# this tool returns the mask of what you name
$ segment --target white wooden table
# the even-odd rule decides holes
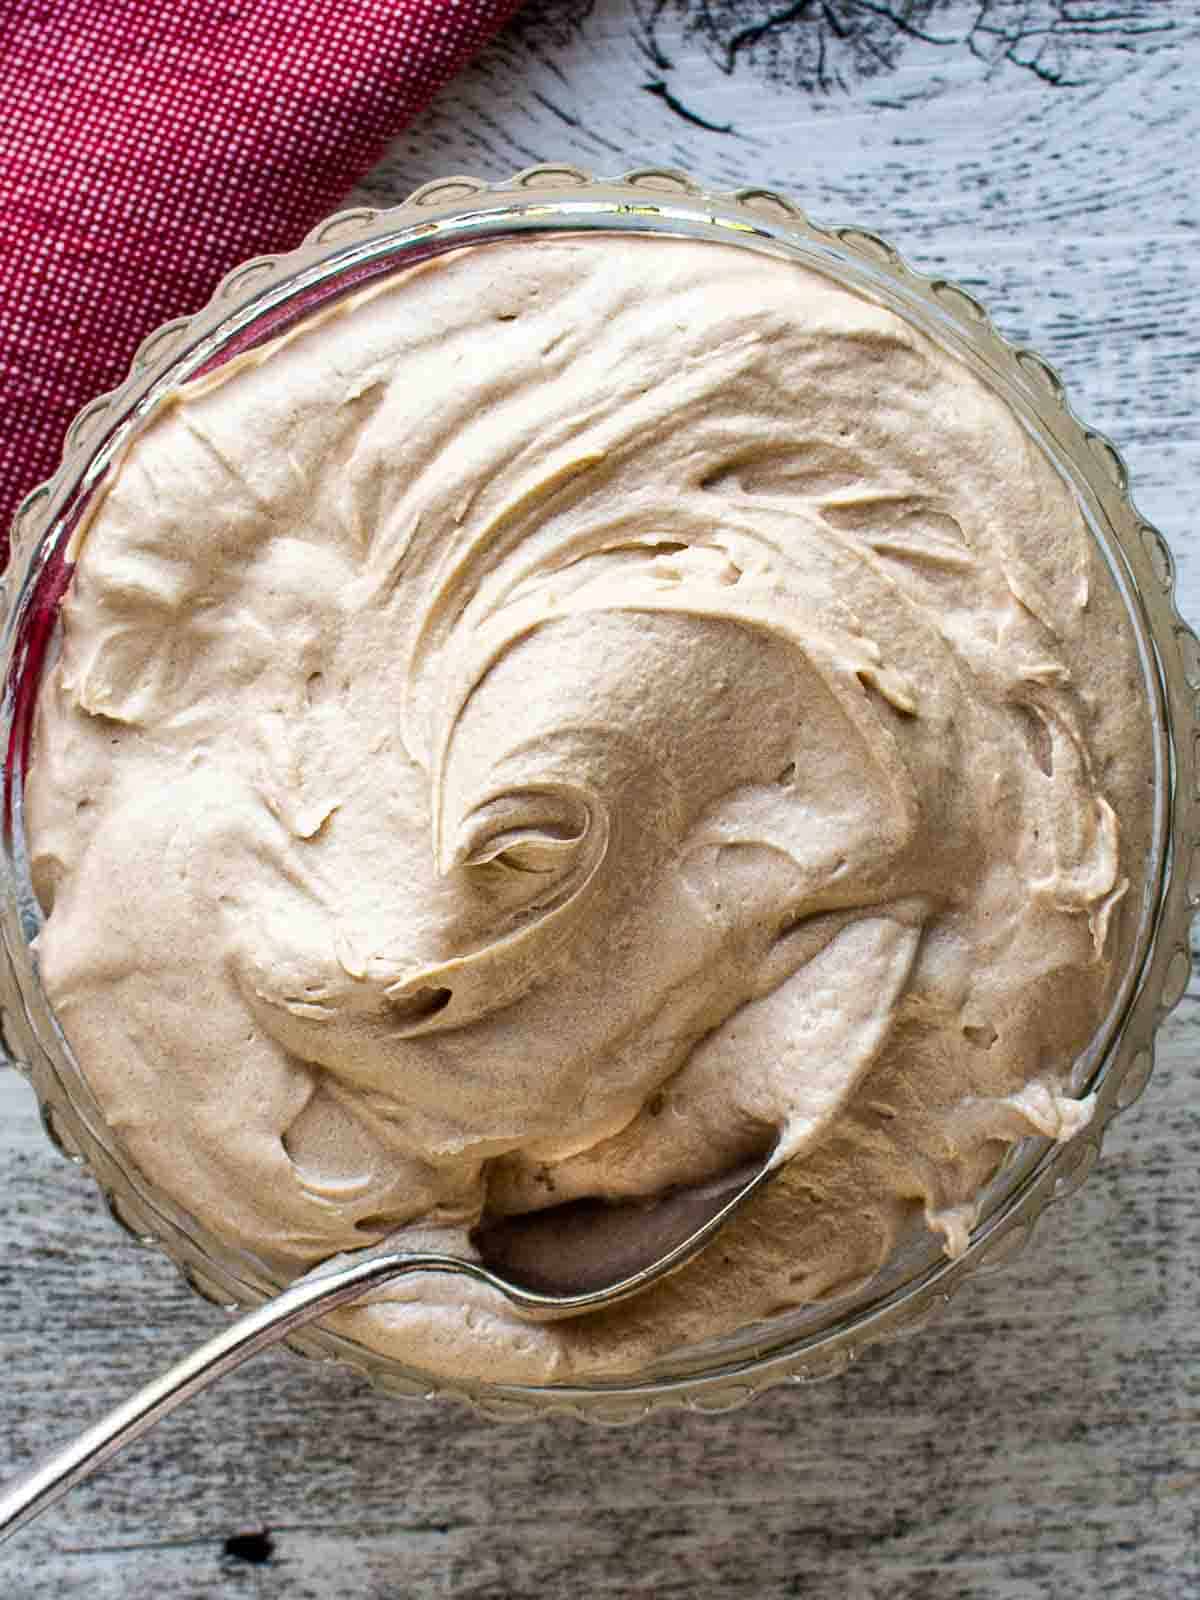
[[[565,1422],[497,1427],[452,1406],[410,1406],[377,1397],[352,1376],[271,1354],[191,1406],[0,1552],[0,1592],[19,1597],[469,1597],[816,1597],[820,1600],[1186,1600],[1200,1592],[1200,989],[1168,1023],[1151,1089],[1111,1132],[1103,1165],[1071,1206],[1053,1213],[1021,1270],[971,1284],[933,1334],[868,1355],[844,1381],[768,1395],[741,1412],[715,1418],[669,1415],[629,1432]],[[563,158],[609,175],[644,162],[673,163],[723,185],[759,181],[791,191],[821,220],[857,220],[975,291],[1008,334],[1041,349],[1069,380],[1078,412],[1123,446],[1142,508],[1175,545],[1184,611],[1200,620],[1200,355],[1193,330],[1200,296],[1196,175],[1200,30],[1191,0],[849,0],[686,4],[668,0],[540,0],[400,141],[353,198],[388,204],[431,177],[460,170],[495,178],[542,159]],[[136,1251],[107,1221],[92,1185],[44,1142],[24,1082],[0,1071],[0,1374],[5,1419],[0,1470],[7,1473],[160,1368],[221,1320],[155,1254]]]

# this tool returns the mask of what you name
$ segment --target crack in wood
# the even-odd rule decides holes
[[[481,1524],[470,1521],[429,1521],[406,1524],[355,1521],[337,1522],[314,1520],[291,1523],[274,1523],[268,1528],[227,1535],[218,1532],[131,1540],[94,1545],[64,1544],[58,1547],[58,1554],[75,1557],[118,1556],[146,1552],[196,1549],[220,1553],[233,1559],[253,1564],[264,1564],[278,1552],[279,1537],[412,1538],[431,1535],[442,1539],[453,1533],[476,1531]]]
[[[536,89],[531,90],[532,98],[567,126],[576,129],[580,127],[579,119],[568,112]]]
[[[688,108],[671,93],[665,81],[661,79],[647,81],[642,86],[644,91],[660,99],[679,117],[695,126],[718,133],[730,133],[734,131],[731,124],[719,124],[706,119]]]
[[[665,39],[673,35],[685,44],[695,40],[721,71],[729,76],[744,70],[778,85],[825,93],[896,70],[907,47],[914,43],[965,53],[993,71],[1014,66],[1049,88],[1076,88],[1095,82],[1101,63],[1116,52],[1132,54],[1176,28],[1176,20],[1154,11],[1155,0],[1144,0],[1107,10],[1078,4],[1078,0],[1025,0],[1017,6],[1001,0],[757,0],[632,0],[636,42],[665,80],[674,63]],[[652,90],[677,110],[678,98],[670,89],[671,100],[657,87]],[[714,126],[684,109],[679,114],[701,126]]]

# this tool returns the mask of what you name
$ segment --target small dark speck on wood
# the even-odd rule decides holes
[[[268,1529],[258,1531],[239,1533],[228,1536],[224,1542],[224,1554],[231,1559],[255,1565],[262,1565],[269,1562],[274,1551],[274,1542]]]

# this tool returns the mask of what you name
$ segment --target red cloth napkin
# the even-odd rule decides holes
[[[202,306],[222,275],[243,258],[293,247],[377,159],[387,143],[517,8],[519,0],[0,0],[0,561],[15,505],[57,466],[68,421],[88,399],[120,382],[141,339],[161,322]]]

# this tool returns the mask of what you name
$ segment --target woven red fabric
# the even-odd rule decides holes
[[[84,402],[123,379],[138,343],[159,323],[202,306],[224,273],[246,257],[292,247],[377,159],[387,143],[518,6],[515,0],[0,0],[0,537],[22,496],[55,469],[68,422]]]

